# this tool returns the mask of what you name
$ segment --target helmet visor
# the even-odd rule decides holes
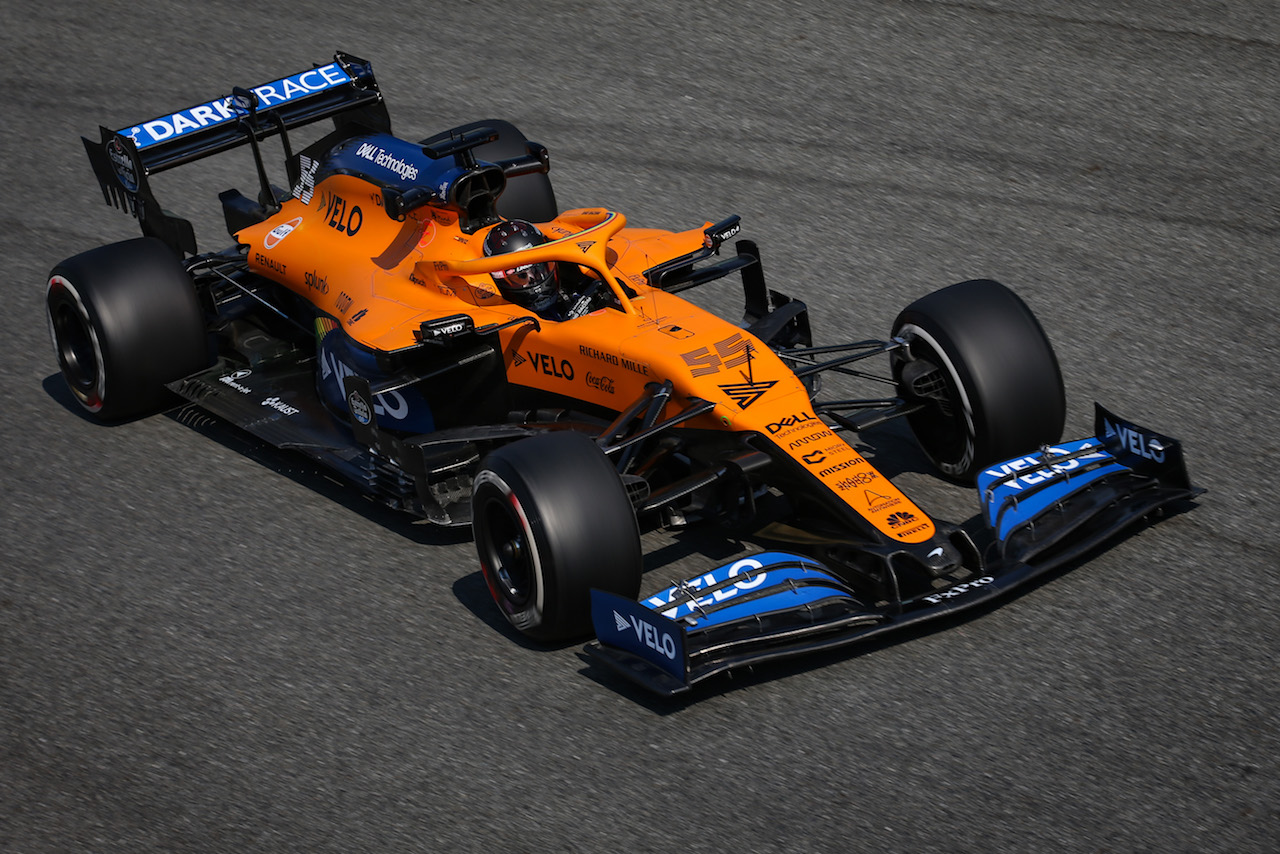
[[[545,282],[550,275],[549,265],[545,263],[538,263],[503,271],[501,275],[508,287],[519,289],[535,287]]]

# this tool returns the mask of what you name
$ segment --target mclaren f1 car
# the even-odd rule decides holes
[[[86,251],[55,265],[46,288],[47,313],[60,369],[79,406],[103,420],[139,417],[180,398],[282,449],[307,455],[387,504],[442,526],[472,526],[483,578],[507,621],[535,640],[587,637],[589,657],[660,693],[674,694],[730,668],[856,641],[976,605],[1069,561],[1158,510],[1193,497],[1178,442],[1098,409],[1096,436],[1062,442],[1066,408],[1059,363],[1041,326],[1021,298],[996,281],[972,279],[923,296],[903,309],[886,338],[815,346],[805,303],[766,286],[758,250],[735,216],[679,231],[632,227],[622,213],[602,208],[559,209],[551,186],[547,151],[504,120],[477,121],[416,142],[395,136],[370,63],[341,52],[326,64],[83,141],[106,200],[136,215],[143,237]],[[975,485],[987,531],[979,536],[934,518],[866,459],[849,438],[891,419],[902,419],[943,477]],[[232,188],[219,195],[231,246],[198,252],[192,224],[158,204],[153,175],[241,145],[251,151],[257,183],[250,196]],[[762,550],[642,598],[641,527],[717,520],[754,533]],[[679,294],[726,276],[742,282],[742,317],[723,319]],[[323,119],[333,124],[295,152],[291,132]],[[514,288],[536,274],[551,287],[541,305]],[[822,379],[871,389],[870,396],[824,395]],[[273,184],[264,148],[281,148],[285,185]],[[520,229],[530,239],[493,248]]]

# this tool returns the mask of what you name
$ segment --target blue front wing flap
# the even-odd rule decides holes
[[[593,590],[592,615],[597,639],[585,650],[593,658],[658,693],[670,695],[728,669],[853,642],[982,603],[1091,549],[1167,504],[1192,497],[1200,491],[1189,485],[1179,442],[1120,419],[1098,405],[1094,437],[1056,445],[991,466],[979,475],[977,484],[983,517],[993,540],[992,559],[946,584],[896,603],[873,602],[838,572],[806,556],[774,551],[755,554],[678,583],[638,602]]]
[[[1200,491],[1190,486],[1179,441],[1130,423],[1095,404],[1095,437],[1044,447],[1037,452],[997,464],[978,474],[977,485],[984,521],[995,536],[1001,561],[1057,565],[1094,547],[1166,504],[1194,496]]]
[[[691,671],[690,650],[695,657],[692,669],[702,671],[720,650],[732,651],[734,658],[750,650],[754,661],[801,638],[880,621],[878,616],[856,597],[853,590],[816,560],[783,552],[765,552],[728,564],[672,586],[639,602],[596,590],[592,592],[593,623],[601,648],[624,652],[631,663],[628,675],[646,674],[655,689],[671,694],[687,685]]]

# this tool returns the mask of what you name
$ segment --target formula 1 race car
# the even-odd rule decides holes
[[[105,421],[157,412],[175,395],[279,448],[295,450],[335,470],[371,496],[441,526],[472,526],[484,580],[509,623],[536,640],[597,636],[586,649],[591,658],[660,693],[673,694],[729,668],[852,642],[978,604],[1071,560],[1163,507],[1193,497],[1178,442],[1097,409],[1096,436],[1061,443],[1066,404],[1057,358],[1038,321],[1018,295],[991,280],[964,281],[918,299],[900,312],[887,339],[814,346],[805,303],[766,287],[757,244],[741,238],[737,216],[678,232],[629,227],[624,214],[596,207],[559,211],[549,179],[548,151],[503,120],[478,121],[414,143],[394,136],[369,62],[338,52],[332,62],[83,142],[106,199],[136,215],[145,237],[88,250],[55,266],[48,281],[47,311],[60,369],[80,406]],[[987,534],[936,521],[873,466],[845,437],[894,418],[904,418],[925,454],[946,478],[976,485]],[[156,202],[151,175],[243,144],[251,149],[259,186],[252,198],[232,188],[219,195],[232,247],[198,253],[192,225]],[[710,519],[753,534],[764,550],[640,599],[642,526],[685,524]],[[730,274],[741,279],[746,311],[732,323],[676,295]],[[822,378],[879,383],[879,397],[822,397]],[[261,146],[275,136],[283,150],[288,189],[272,184]],[[334,130],[294,152],[289,131],[328,118]]]

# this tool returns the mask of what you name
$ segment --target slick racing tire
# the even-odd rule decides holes
[[[1031,451],[1060,440],[1065,422],[1065,394],[1059,364],[1046,334],[1026,304],[1006,286],[992,280],[972,280],[953,285],[916,300],[900,313],[893,326],[893,335],[909,341],[909,356],[896,351],[891,362],[900,396],[909,403],[923,403],[923,408],[906,417],[923,451],[944,475],[959,482],[972,483],[977,473],[991,463]]]
[[[211,361],[202,313],[191,282],[173,251],[155,238],[139,238],[96,248],[65,260],[51,271],[46,293],[47,320],[61,373],[81,408],[104,422],[155,412],[169,397],[164,385],[206,367]]]
[[[516,628],[533,639],[550,642],[580,637],[591,633],[590,590],[594,587],[633,599],[638,596],[643,566],[637,522],[630,501],[613,465],[588,436],[566,430],[532,437],[499,448],[485,458],[474,480],[472,499],[473,532],[485,581],[505,617]]]
[[[508,180],[506,188],[497,201],[497,212],[506,219],[521,219],[536,223],[551,221],[559,212],[550,180],[546,173],[533,173]],[[498,132],[497,140],[476,147],[473,151],[478,160],[493,162],[526,155],[526,138],[511,122],[495,119],[472,122],[422,140],[424,145],[449,139],[451,134],[456,135],[482,127],[488,127]]]

